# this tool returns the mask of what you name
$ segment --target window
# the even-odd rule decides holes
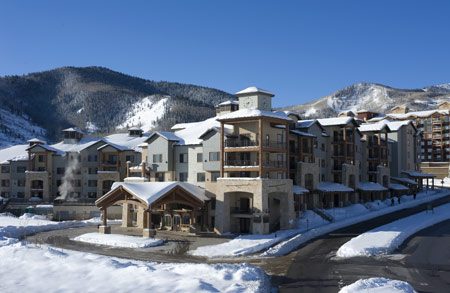
[[[117,162],[117,156],[115,155],[108,155],[107,160],[105,163],[108,164],[116,164]]]
[[[25,193],[23,192],[17,192],[17,197],[20,198],[24,198],[25,197]]]
[[[26,184],[26,180],[24,179],[18,179],[17,182],[17,186],[22,187],[24,187]]]
[[[184,172],[180,172],[182,173],[179,173],[179,181],[183,182],[187,181],[188,177],[188,173]]]
[[[213,182],[217,182],[217,178],[221,177],[220,176],[220,172],[211,172],[211,181]]]
[[[186,153],[182,153],[180,154],[179,155],[179,162],[182,163],[188,163],[188,154]]]
[[[305,174],[305,188],[311,190],[313,189],[313,174],[308,173],[310,174]]]
[[[323,142],[321,145],[321,149],[324,153],[325,149],[325,145]]]
[[[62,182],[61,180],[58,180],[57,179],[56,184],[58,187],[61,186]]]
[[[163,172],[157,172],[155,175],[155,180],[158,182],[164,182],[165,180],[165,173]]]
[[[77,187],[81,187],[81,180],[77,179],[76,180],[72,180],[71,182],[72,186]]]
[[[97,155],[88,155],[87,158],[88,161],[91,162],[96,162],[97,160]]]
[[[281,134],[277,134],[277,143],[280,144],[283,142],[283,135]]]
[[[321,161],[322,168],[326,167],[325,166],[325,161],[323,158]]]
[[[204,182],[205,180],[205,173],[197,173],[197,182]]]
[[[6,179],[2,180],[1,181],[1,186],[4,187],[9,187],[10,185],[10,181]]]
[[[91,187],[97,187],[97,180],[88,180],[88,186]]]
[[[197,162],[202,162],[203,158],[203,153],[197,153]]]
[[[220,157],[220,153],[218,152],[209,152],[209,161],[219,161]]]
[[[126,158],[126,162],[132,162],[133,164],[134,160],[134,156],[132,155],[127,155]]]
[[[6,192],[4,191],[0,193],[0,197],[1,196],[5,198],[9,198],[9,192]]]
[[[38,167],[38,171],[42,171],[40,172],[45,171],[45,167]]]
[[[56,171],[56,173],[60,175],[64,174],[65,170],[65,168],[57,168]]]
[[[162,161],[162,154],[154,154],[153,157],[153,162],[156,163],[161,163]]]
[[[88,174],[97,174],[98,170],[98,168],[95,168],[91,167],[93,168],[88,168]]]
[[[39,155],[38,157],[38,161],[41,162],[45,162],[45,156],[43,155]]]
[[[10,167],[8,166],[1,166],[1,173],[10,173]]]
[[[88,198],[96,198],[97,197],[97,193],[95,192],[88,192]]]

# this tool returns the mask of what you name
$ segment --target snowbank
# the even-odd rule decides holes
[[[450,195],[450,190],[443,189],[445,190],[438,190],[419,193],[416,200],[414,200],[412,195],[401,197],[400,202],[394,199],[394,206],[388,206],[389,199],[383,202],[379,201],[364,204],[368,209],[364,214],[360,207],[355,208],[354,205],[347,208],[355,209],[357,216],[352,214],[351,212],[346,214],[347,218],[343,218],[342,215],[342,211],[340,217],[336,217],[334,222],[324,225],[303,233],[299,233],[293,237],[272,247],[262,254],[262,256],[279,256],[287,254],[302,244],[321,235],[323,235],[338,229],[342,228],[364,221],[400,210],[412,207]],[[343,220],[339,220],[341,216]],[[331,216],[334,213],[330,212]]]
[[[338,293],[355,293],[360,292],[383,293],[411,293],[415,292],[411,285],[406,282],[402,281],[394,280],[383,278],[372,278],[368,279],[361,279],[354,283],[350,285],[343,287]]]
[[[411,207],[446,196],[450,193],[448,190],[437,190],[417,194],[417,198],[415,201],[412,195],[401,196],[400,203],[395,197],[393,207],[390,199],[383,201],[378,201],[362,204],[355,204],[347,207],[325,210],[328,214],[334,218],[334,222],[331,223],[323,219],[312,211],[309,210],[302,213],[302,218],[297,219],[297,228],[289,230],[281,230],[268,235],[245,235],[237,237],[228,242],[215,245],[203,246],[189,252],[191,255],[215,258],[248,255],[268,249],[262,256],[278,256],[287,254],[303,243],[321,235],[325,234],[337,229],[341,228],[385,214]]]
[[[269,280],[263,270],[246,264],[220,264],[214,265],[182,263],[175,264],[171,263],[164,264],[116,258],[87,253],[56,249],[46,245],[38,246],[25,246],[23,242],[7,246],[0,247],[0,258],[2,262],[0,269],[1,292],[163,292],[268,292],[270,288]]]
[[[40,232],[54,230],[64,229],[86,225],[86,223],[77,221],[54,222],[42,218],[41,216],[29,214],[25,214],[19,218],[16,217],[8,213],[3,213],[5,214],[0,214],[0,247],[4,245],[8,245],[12,243],[17,242],[22,237]]]
[[[430,211],[426,211],[404,218],[374,229],[360,235],[352,239],[340,247],[336,255],[339,257],[344,257],[346,258],[360,256],[373,256],[390,253],[401,245],[406,239],[419,231],[443,221],[450,219],[450,203],[434,208],[434,214]]]
[[[88,233],[75,237],[73,240],[87,243],[104,245],[117,247],[136,248],[143,248],[161,245],[163,244],[163,240],[158,239],[138,237],[125,235],[115,234]]]

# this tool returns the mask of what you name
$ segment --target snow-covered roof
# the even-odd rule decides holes
[[[226,101],[221,103],[220,102],[217,106],[231,105],[231,104],[235,105],[239,105],[239,102],[237,101]]]
[[[418,185],[418,183],[413,180],[409,178],[401,177],[391,177],[392,180],[405,183],[414,185]]]
[[[152,137],[155,135],[158,135],[170,141],[178,141],[181,139],[172,132],[156,131],[158,132],[155,132],[148,137],[146,141],[147,141]]]
[[[367,113],[367,112],[379,114],[379,112],[371,110],[362,109],[355,112],[358,114],[359,113]]]
[[[405,191],[410,189],[404,185],[401,184],[391,183],[389,186],[390,189],[398,191]]]
[[[344,185],[338,183],[330,182],[322,182],[318,185],[317,189],[320,191],[325,192],[350,192],[354,191],[353,189]]]
[[[51,147],[60,151],[64,153],[62,155],[67,152],[80,152],[85,149],[99,142],[104,142],[104,140],[99,138],[85,138],[87,139],[82,139],[77,143],[72,143],[74,144],[68,143],[64,143],[63,141],[53,145],[51,145]]]
[[[386,191],[389,190],[378,183],[366,181],[360,181],[358,184],[357,190],[358,189],[364,191]]]
[[[367,132],[382,131],[387,128],[387,131],[390,131],[390,129],[387,124],[388,123],[382,123],[378,122],[380,123],[366,123],[362,124],[357,128],[362,132]]]
[[[175,182],[141,182],[137,183],[125,182],[116,182],[112,184],[111,190],[96,201],[96,203],[100,201],[121,186],[127,191],[145,202],[150,206],[154,202],[176,187],[178,186],[182,188],[197,198],[202,201],[208,200],[208,198],[205,194],[205,189],[199,187],[190,183],[173,181]]]
[[[332,118],[329,118],[317,119],[319,123],[323,126],[324,126],[345,125],[351,122],[355,122],[353,117],[336,117]]]
[[[202,135],[209,130],[213,129],[215,127],[220,127],[220,122],[217,121],[217,117],[213,117],[203,121],[192,123],[185,128],[181,130],[175,132],[174,135],[179,138],[177,145],[197,145],[202,143],[202,138],[201,140]],[[233,129],[233,127],[228,125],[224,127],[227,129]]]
[[[383,114],[373,118],[369,121],[378,121],[384,119],[390,119],[399,120],[415,118],[425,118],[430,116],[436,113],[439,114],[445,115],[449,115],[449,110],[440,110],[436,109],[434,110],[420,111],[410,112],[403,114],[396,114],[392,113],[388,114]]]
[[[237,119],[241,118],[266,117],[279,119],[283,120],[292,121],[292,119],[287,116],[285,112],[281,111],[267,111],[254,108],[250,108],[252,109],[243,109],[236,111],[220,116],[220,117],[216,119],[220,121],[224,120]]]
[[[297,185],[294,185],[293,188],[293,192],[294,194],[298,194],[309,193],[309,190]]]
[[[117,133],[119,134],[114,134],[107,136],[103,138],[106,142],[119,146],[123,149],[126,150],[132,150],[137,152],[141,152],[141,150],[138,146],[143,143],[148,139],[150,135],[149,133],[145,133],[140,136],[141,137],[135,136],[129,136],[128,133]]]
[[[437,176],[433,174],[421,173],[422,172],[408,171],[403,170],[400,172],[408,175],[412,177],[423,178],[433,178]]]
[[[23,161],[28,160],[28,154],[27,150],[29,146],[30,145],[17,145],[15,146],[14,146],[3,149],[0,150],[0,164],[9,164],[10,161]]]
[[[384,126],[384,125],[388,126],[390,131],[395,132],[399,130],[402,127],[410,124],[415,128],[414,124],[413,124],[412,120],[395,121],[387,119],[383,119],[385,120],[378,121],[375,123],[366,123],[361,125],[361,126],[368,127],[370,126],[368,125],[373,125],[373,127],[377,127],[380,128]],[[360,126],[360,129],[362,132],[361,128]]]
[[[83,134],[83,133],[79,128],[75,127],[70,127],[72,128],[68,128],[61,131],[66,132],[77,132]]]
[[[297,127],[300,128],[308,128],[313,125],[313,124],[319,122],[315,119],[311,119],[313,120],[301,120],[297,122]]]
[[[52,146],[48,145],[35,144],[27,148],[27,150],[30,150],[35,148],[38,147],[42,148],[48,151],[53,152],[58,155],[65,155],[65,152],[59,149]]]
[[[297,130],[290,130],[290,134],[291,133],[297,134],[303,136],[316,137],[316,135],[305,132],[304,132]]]
[[[129,130],[127,131],[142,131],[143,133],[143,130],[141,128],[137,127],[132,127],[127,129]]]
[[[46,144],[46,142],[37,138],[33,138],[27,141],[29,143],[33,143]]]
[[[273,98],[274,94],[266,90],[261,89],[256,87],[249,87],[245,89],[235,93],[235,95],[239,96],[240,95],[255,93],[261,93],[272,96]]]

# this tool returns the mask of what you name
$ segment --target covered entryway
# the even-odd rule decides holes
[[[168,228],[179,231],[184,226],[195,229],[197,225],[197,215],[199,211],[203,209],[207,200],[204,189],[188,183],[182,182],[155,182],[133,183],[115,182],[112,187],[111,190],[95,202],[102,212],[103,216],[103,225],[99,227],[99,233],[110,233],[110,227],[107,226],[107,210],[109,206],[120,204],[124,205],[122,218],[126,221],[125,226],[130,225],[133,217],[125,213],[131,212],[129,206],[135,206],[139,209],[137,221],[143,229],[143,237],[153,236],[155,232],[154,227],[155,214],[159,216],[155,218],[161,219],[160,228]]]

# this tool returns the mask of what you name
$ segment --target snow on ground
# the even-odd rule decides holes
[[[133,105],[129,112],[125,115],[126,119],[123,123],[117,126],[117,129],[121,129],[134,126],[140,127],[142,129],[146,132],[152,129],[155,125],[156,120],[162,117],[165,111],[165,107],[168,97],[162,98],[158,102],[153,103],[154,96],[150,96],[144,98]]]
[[[402,281],[383,278],[372,278],[368,279],[361,279],[350,285],[343,287],[338,293],[356,293],[360,292],[369,293],[411,293],[416,292],[409,283]]]
[[[46,245],[38,246],[21,243],[0,247],[0,258],[2,262],[0,269],[0,291],[5,292],[163,292],[268,292],[270,288],[269,281],[263,270],[246,264],[218,264],[214,265],[182,263],[159,263],[130,260],[68,250],[57,249]]]
[[[12,243],[18,242],[18,238],[19,239],[27,235],[34,234],[40,232],[54,230],[65,229],[73,227],[77,227],[88,224],[83,222],[75,221],[55,222],[47,220],[41,216],[29,214],[25,214],[19,218],[12,215],[8,213],[2,213],[0,216],[0,247]]]
[[[395,221],[383,226],[375,228],[352,239],[340,247],[336,255],[340,257],[373,256],[390,253],[399,247],[406,239],[419,231],[443,221],[450,219],[450,204],[446,204],[434,208],[434,212],[426,211]]]
[[[309,210],[302,213],[302,218],[297,219],[296,229],[282,230],[266,235],[243,235],[235,238],[228,242],[215,245],[203,246],[188,252],[193,255],[216,258],[248,255],[268,249],[262,256],[278,256],[287,254],[303,243],[319,236],[341,228],[399,210],[415,206],[448,195],[450,191],[446,190],[437,190],[418,193],[415,201],[412,195],[401,196],[399,204],[398,198],[394,198],[394,206],[392,206],[391,198],[384,201],[376,201],[363,204],[357,204],[342,208],[324,210],[335,219],[332,223],[325,220],[315,213]]]
[[[28,214],[19,218],[7,213],[0,215],[0,257],[1,261],[0,272],[0,292],[159,292],[270,292],[270,280],[263,270],[246,264],[222,264],[210,265],[206,264],[172,263],[163,264],[152,262],[137,261],[55,248],[47,245],[36,245],[23,242],[19,242],[18,238],[27,234],[57,229],[63,229],[81,225],[96,223],[95,221],[87,222],[54,222],[43,219],[39,216]]]
[[[289,253],[300,245],[312,239],[338,229],[342,228],[364,221],[400,210],[412,207],[441,198],[450,194],[450,191],[445,189],[441,190],[437,189],[438,190],[418,193],[415,201],[412,195],[405,195],[400,198],[400,203],[394,197],[394,206],[390,206],[390,199],[385,200],[384,202],[378,201],[364,204],[368,209],[364,213],[358,208],[357,216],[350,213],[346,214],[347,218],[342,217],[342,219],[328,224],[326,224],[303,233],[299,232],[293,237],[272,247],[262,254],[264,256],[281,256]],[[349,209],[355,209],[351,205]],[[328,213],[332,215],[332,211]]]
[[[143,248],[161,245],[163,244],[163,240],[159,239],[147,238],[125,235],[115,234],[88,233],[75,237],[73,240],[87,243],[104,245],[117,247],[136,248]]]

